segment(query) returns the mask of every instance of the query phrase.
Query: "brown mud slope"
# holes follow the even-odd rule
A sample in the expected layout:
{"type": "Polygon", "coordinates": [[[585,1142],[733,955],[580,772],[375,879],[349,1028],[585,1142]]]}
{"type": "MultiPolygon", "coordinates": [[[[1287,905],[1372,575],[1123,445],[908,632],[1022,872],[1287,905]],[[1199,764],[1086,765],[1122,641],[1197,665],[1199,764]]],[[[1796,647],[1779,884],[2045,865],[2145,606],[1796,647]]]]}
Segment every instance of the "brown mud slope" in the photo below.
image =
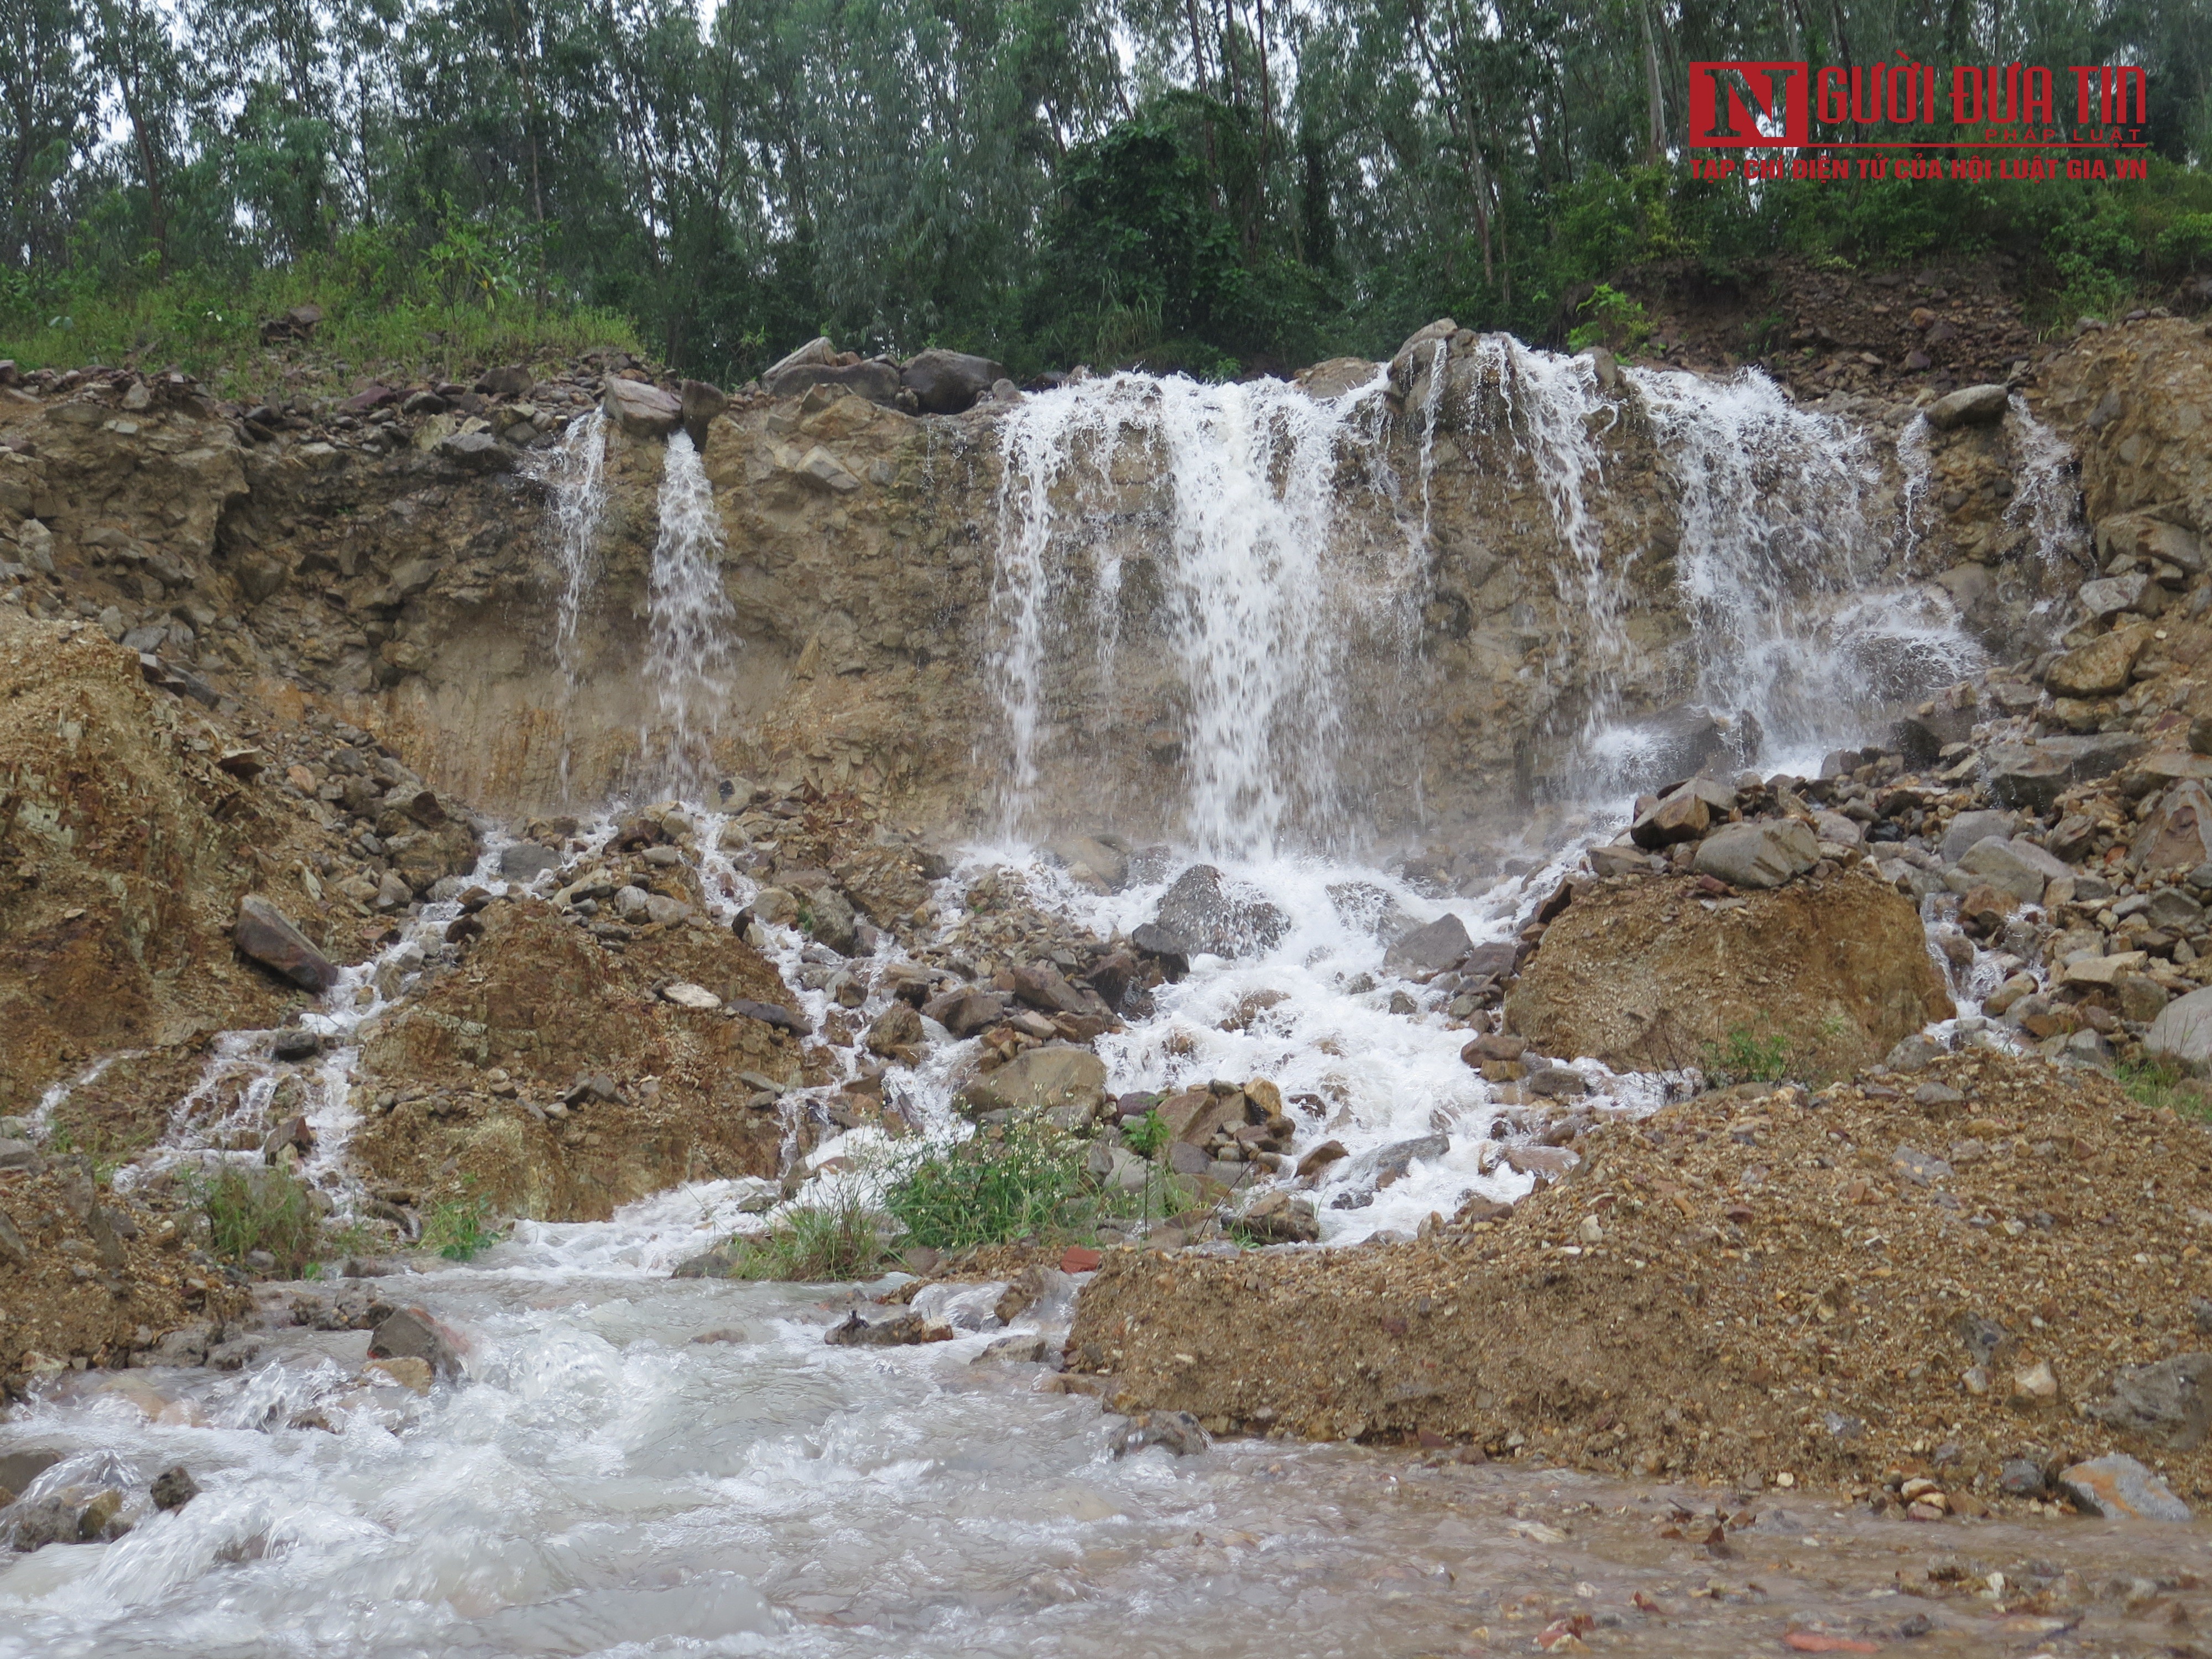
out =
{"type": "MultiPolygon", "coordinates": [[[[0,1116],[29,1110],[46,1084],[113,1049],[194,1050],[220,1029],[272,1024],[301,994],[238,958],[230,941],[239,896],[257,887],[264,872],[295,866],[314,828],[304,806],[225,774],[216,764],[233,740],[197,707],[146,684],[137,653],[78,623],[40,623],[0,607],[0,1116]]],[[[354,960],[344,939],[323,939],[334,956],[354,960]]]]}
{"type": "Polygon", "coordinates": [[[538,899],[496,902],[480,913],[485,931],[457,965],[440,971],[402,1009],[364,1031],[358,1100],[369,1119],[353,1146],[355,1164],[395,1202],[477,1196],[501,1213],[558,1220],[602,1219],[620,1205],[688,1179],[775,1175],[782,1129],[774,1093],[742,1075],[798,1084],[805,1061],[795,1037],[744,1013],[678,1007],[658,994],[673,982],[702,986],[719,999],[781,1006],[788,995],[771,965],[726,930],[687,922],[639,927],[617,950],[538,899]],[[574,1100],[580,1082],[597,1078],[612,1087],[574,1100]]]}
{"type": "Polygon", "coordinates": [[[1942,976],[1930,958],[1917,909],[1893,888],[1855,871],[1723,899],[1701,890],[1695,878],[1599,882],[1553,921],[1506,1000],[1506,1026],[1548,1055],[1598,1058],[1616,1069],[1663,1070],[1715,1063],[1732,1044],[1755,1044],[1788,1058],[1797,1074],[1838,1076],[1881,1060],[1899,1040],[1954,1012],[1942,976]]]}
{"type": "Polygon", "coordinates": [[[2212,1139],[2202,1127],[2136,1106],[2109,1079],[1978,1051],[1943,1060],[1899,1098],[1875,1085],[1710,1096],[1583,1137],[1581,1168],[1492,1224],[1449,1226],[1417,1244],[1222,1259],[1115,1250],[1082,1297],[1067,1352],[1075,1368],[1109,1373],[1115,1409],[1187,1409],[1219,1430],[1388,1441],[1426,1435],[1608,1471],[1765,1484],[1778,1474],[1837,1483],[1939,1470],[1948,1489],[1991,1494],[2004,1460],[2084,1457],[2118,1449],[2149,1462],[2192,1501],[2212,1497],[2212,1450],[2183,1429],[2166,1443],[2099,1420],[2116,1370],[2211,1346],[2194,1312],[2205,1282],[2200,1233],[2212,1224],[2212,1139]]]}
{"type": "Polygon", "coordinates": [[[172,1193],[127,1197],[96,1189],[81,1168],[64,1163],[31,1173],[21,1168],[0,1173],[0,1397],[18,1389],[25,1380],[77,1364],[121,1367],[132,1353],[149,1349],[169,1332],[199,1321],[218,1324],[246,1310],[249,1297],[191,1252],[188,1243],[204,1231],[204,1219],[172,1193]]]}

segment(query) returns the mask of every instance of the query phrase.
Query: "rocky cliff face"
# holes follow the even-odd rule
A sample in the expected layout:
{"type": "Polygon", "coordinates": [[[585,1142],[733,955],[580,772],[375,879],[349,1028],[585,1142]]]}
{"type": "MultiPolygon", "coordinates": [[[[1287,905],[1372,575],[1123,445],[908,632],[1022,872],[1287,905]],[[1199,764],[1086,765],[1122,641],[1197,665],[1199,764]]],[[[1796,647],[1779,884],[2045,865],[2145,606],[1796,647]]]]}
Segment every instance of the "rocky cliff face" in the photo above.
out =
{"type": "MultiPolygon", "coordinates": [[[[311,703],[382,736],[435,785],[500,812],[556,808],[651,784],[656,704],[642,674],[664,439],[615,421],[607,431],[605,512],[580,571],[563,568],[542,479],[550,445],[617,377],[589,369],[431,413],[379,408],[248,428],[176,385],[100,376],[9,396],[0,413],[0,495],[34,610],[82,617],[226,695],[294,712],[311,703]]],[[[1003,544],[1047,515],[1059,626],[1093,635],[1048,660],[1035,688],[1032,824],[1174,832],[1194,787],[1194,737],[1207,713],[1186,641],[1190,599],[1159,544],[1174,544],[1209,482],[1178,477],[1161,416],[1135,404],[1097,425],[1049,477],[1008,436],[1035,409],[989,400],[961,416],[918,418],[824,386],[795,399],[741,395],[707,425],[702,459],[726,540],[721,567],[737,641],[710,741],[726,773],[854,789],[928,826],[974,830],[998,819],[1009,781],[1008,643],[1021,621],[1003,544]]],[[[1335,581],[1318,627],[1359,635],[1344,656],[1332,788],[1384,842],[1433,840],[1443,828],[1568,792],[1600,726],[1689,732],[1732,687],[1711,684],[1712,480],[1685,462],[1681,377],[1544,359],[1442,328],[1401,353],[1385,392],[1340,416],[1324,447],[1335,581]]],[[[2019,417],[1933,432],[1905,405],[1839,392],[1809,423],[1742,427],[1753,471],[1801,461],[1775,447],[1825,441],[1845,447],[1856,527],[1781,575],[1807,590],[1932,580],[2000,655],[2027,651],[2050,620],[2038,611],[2083,556],[2059,449],[2019,417]]],[[[2085,387],[2135,350],[2119,330],[2060,355],[2045,378],[2085,387]]],[[[1376,367],[1337,362],[1308,374],[1310,392],[1341,396],[1376,367]]],[[[1291,701],[1267,764],[1293,773],[1301,703],[1291,701]]],[[[2051,410],[2102,445],[2109,422],[2060,398],[2051,410]]],[[[1309,800],[1291,818],[1310,836],[1345,828],[1309,800]]]]}

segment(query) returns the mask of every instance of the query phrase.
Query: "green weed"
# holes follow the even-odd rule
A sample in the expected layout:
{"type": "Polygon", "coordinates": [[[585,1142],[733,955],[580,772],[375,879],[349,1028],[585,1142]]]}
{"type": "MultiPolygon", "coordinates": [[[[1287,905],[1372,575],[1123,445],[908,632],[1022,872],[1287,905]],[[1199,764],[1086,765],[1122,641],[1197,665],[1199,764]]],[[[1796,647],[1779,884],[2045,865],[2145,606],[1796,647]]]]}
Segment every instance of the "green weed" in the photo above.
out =
{"type": "Polygon", "coordinates": [[[500,1240],[501,1228],[483,1199],[470,1196],[432,1204],[424,1215],[418,1247],[436,1251],[444,1260],[468,1261],[500,1240]]]}
{"type": "Polygon", "coordinates": [[[188,1178],[188,1188],[208,1219],[210,1230],[210,1249],[220,1260],[241,1263],[254,1251],[265,1251],[275,1259],[280,1272],[296,1276],[317,1254],[321,1235],[321,1219],[309,1188],[285,1170],[270,1168],[241,1169],[226,1167],[212,1175],[188,1178]]]}
{"type": "Polygon", "coordinates": [[[880,1232],[878,1214],[862,1200],[850,1193],[840,1193],[822,1204],[793,1208],[779,1217],[764,1237],[738,1240],[731,1248],[732,1277],[744,1279],[816,1283],[856,1279],[871,1276],[888,1262],[889,1253],[880,1232]]]}
{"type": "Polygon", "coordinates": [[[2169,1060],[2147,1059],[2118,1064],[2115,1068],[2115,1076],[2130,1098],[2150,1109],[2170,1109],[2185,1118],[2212,1119],[2212,1098],[2203,1082],[2191,1077],[2169,1060]]]}
{"type": "Polygon", "coordinates": [[[955,1145],[924,1146],[908,1157],[885,1188],[884,1207],[914,1244],[950,1250],[1033,1237],[1051,1241],[1089,1237],[1101,1215],[1112,1212],[1124,1195],[1103,1194],[1085,1170],[1083,1144],[1044,1130],[1023,1129],[995,1140],[982,1133],[955,1145]]]}
{"type": "Polygon", "coordinates": [[[1789,1074],[1793,1061],[1793,1046],[1786,1036],[1771,1034],[1764,1035],[1740,1026],[1730,1030],[1720,1045],[1708,1047],[1708,1069],[1737,1081],[1779,1082],[1789,1074]]]}
{"type": "Polygon", "coordinates": [[[1131,1151],[1147,1159],[1155,1158],[1170,1139],[1169,1127],[1155,1105],[1147,1110],[1142,1117],[1124,1126],[1122,1134],[1123,1142],[1131,1151]]]}

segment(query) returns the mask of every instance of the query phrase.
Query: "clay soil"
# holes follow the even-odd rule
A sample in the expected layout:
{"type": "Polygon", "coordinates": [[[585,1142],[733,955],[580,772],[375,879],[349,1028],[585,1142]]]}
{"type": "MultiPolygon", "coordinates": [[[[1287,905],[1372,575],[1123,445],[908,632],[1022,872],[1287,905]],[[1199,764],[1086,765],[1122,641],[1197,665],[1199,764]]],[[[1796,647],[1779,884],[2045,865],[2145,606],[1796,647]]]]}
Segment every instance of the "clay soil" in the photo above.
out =
{"type": "Polygon", "coordinates": [[[395,1013],[364,1032],[359,1103],[368,1118],[353,1144],[355,1162],[372,1182],[420,1198],[477,1196],[502,1212],[556,1220],[603,1219],[622,1204],[685,1180],[775,1174],[783,1124],[772,1103],[742,1073],[794,1085],[807,1074],[799,1041],[769,1024],[726,1010],[679,1009],[657,994],[672,981],[701,984],[724,999],[780,1004],[789,996],[772,966],[726,929],[684,925],[642,927],[618,950],[609,948],[537,898],[494,902],[479,914],[485,930],[458,966],[443,970],[395,1013]],[[544,1109],[594,1075],[615,1085],[617,1098],[580,1101],[550,1119],[544,1109]]]}
{"type": "Polygon", "coordinates": [[[2178,1452],[2110,1429],[2081,1410],[2107,1395],[2112,1369],[2204,1346],[2192,1304],[2206,1289],[2201,1231],[2212,1225],[2212,1139],[2199,1124],[2137,1105],[2109,1079],[1977,1050],[1898,1083],[1718,1093],[1588,1133],[1576,1174],[1489,1224],[1445,1226],[1416,1244],[1210,1256],[1115,1250],[1083,1296],[1068,1350],[1073,1368],[1102,1374],[1116,1409],[1187,1409],[1218,1431],[1474,1447],[1611,1472],[1765,1486],[1776,1480],[1862,1486],[1927,1473],[1954,1492],[1995,1498],[2001,1465],[2022,1455],[2045,1465],[2118,1449],[2144,1459],[2192,1503],[2212,1498],[2212,1448],[2178,1452]],[[2057,1376],[2057,1399],[2016,1398],[2016,1379],[2042,1361],[2057,1376]],[[1932,1079],[1959,1092],[1960,1102],[1919,1106],[1911,1091],[1932,1079]]]}
{"type": "Polygon", "coordinates": [[[73,1366],[123,1366],[131,1352],[148,1348],[171,1330],[201,1320],[218,1324],[243,1312],[249,1298],[218,1270],[195,1262],[187,1247],[193,1219],[174,1194],[150,1193],[135,1200],[102,1191],[98,1199],[109,1223],[103,1229],[91,1222],[89,1178],[76,1168],[59,1164],[34,1176],[19,1171],[0,1174],[0,1205],[28,1254],[21,1260],[0,1243],[0,1395],[18,1389],[29,1378],[73,1366]]]}

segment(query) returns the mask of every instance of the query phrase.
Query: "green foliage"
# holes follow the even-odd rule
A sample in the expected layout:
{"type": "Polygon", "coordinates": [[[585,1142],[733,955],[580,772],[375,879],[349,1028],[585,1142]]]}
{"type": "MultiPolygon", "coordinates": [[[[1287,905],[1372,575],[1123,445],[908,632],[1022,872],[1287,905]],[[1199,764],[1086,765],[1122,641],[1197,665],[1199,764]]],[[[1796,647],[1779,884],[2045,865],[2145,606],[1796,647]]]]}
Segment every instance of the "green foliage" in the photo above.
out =
{"type": "Polygon", "coordinates": [[[1795,1049],[1788,1037],[1740,1027],[1729,1030],[1723,1042],[1710,1051],[1707,1068],[1735,1081],[1778,1082],[1790,1073],[1795,1049]]]}
{"type": "Polygon", "coordinates": [[[1578,352],[1600,344],[1620,354],[1636,351],[1650,338],[1654,328],[1641,302],[1601,282],[1578,309],[1587,320],[1569,331],[1569,349],[1578,352]]]}
{"type": "Polygon", "coordinates": [[[857,1195],[844,1191],[822,1203],[787,1210],[762,1237],[741,1239],[731,1245],[732,1277],[745,1279],[817,1283],[866,1279],[880,1270],[890,1259],[879,1231],[879,1215],[857,1195]]]}
{"type": "Polygon", "coordinates": [[[485,1200],[471,1195],[459,1199],[437,1202],[428,1206],[423,1216],[419,1246],[453,1261],[468,1261],[500,1240],[501,1228],[485,1200]]]}
{"type": "Polygon", "coordinates": [[[1170,1137],[1169,1127],[1157,1106],[1147,1109],[1142,1117],[1125,1125],[1122,1131],[1123,1140],[1131,1151],[1147,1159],[1154,1158],[1168,1143],[1170,1137]]]}
{"type": "Polygon", "coordinates": [[[2127,1096],[2149,1109],[2170,1109],[2184,1117],[2212,1121],[2212,1096],[2202,1083],[2170,1061],[2147,1058],[2131,1062],[2124,1062],[2115,1066],[2115,1074],[2127,1096]]]}
{"type": "Polygon", "coordinates": [[[1723,289],[1777,252],[1867,268],[1990,252],[2014,258],[2049,326],[2129,303],[2212,261],[2212,198],[2195,159],[2212,149],[2212,33],[2185,0],[2069,9],[2002,0],[1980,7],[1557,8],[1520,0],[1331,0],[1291,9],[1077,0],[590,4],[581,0],[15,1],[0,49],[0,351],[28,366],[99,361],[186,368],[240,397],[275,388],[284,367],[259,345],[257,324],[299,302],[329,311],[305,366],[333,384],[380,372],[425,375],[606,345],[652,351],[684,372],[736,380],[819,331],[864,350],[943,345],[992,353],[1019,374],[1085,360],[1229,376],[1346,351],[1379,356],[1437,315],[1552,341],[1611,322],[1576,307],[1580,296],[1650,261],[1723,289]],[[1899,53],[1929,62],[2140,63],[2156,89],[2151,177],[2142,181],[1705,182],[1683,177],[1682,64],[1699,59],[1864,61],[1899,53]]]}
{"type": "Polygon", "coordinates": [[[210,1252],[221,1260],[241,1264],[252,1251],[265,1251],[275,1258],[280,1272],[296,1276],[316,1254],[321,1236],[320,1218],[308,1188],[285,1170],[269,1168],[246,1170],[226,1167],[210,1176],[193,1177],[189,1189],[210,1224],[210,1252]]]}
{"type": "Polygon", "coordinates": [[[926,1146],[905,1160],[885,1188],[884,1207],[914,1245],[954,1249],[1033,1237],[1049,1241],[1087,1237],[1106,1202],[1085,1171],[1082,1145],[1047,1131],[1024,1128],[995,1140],[984,1133],[955,1144],[926,1146]]]}

